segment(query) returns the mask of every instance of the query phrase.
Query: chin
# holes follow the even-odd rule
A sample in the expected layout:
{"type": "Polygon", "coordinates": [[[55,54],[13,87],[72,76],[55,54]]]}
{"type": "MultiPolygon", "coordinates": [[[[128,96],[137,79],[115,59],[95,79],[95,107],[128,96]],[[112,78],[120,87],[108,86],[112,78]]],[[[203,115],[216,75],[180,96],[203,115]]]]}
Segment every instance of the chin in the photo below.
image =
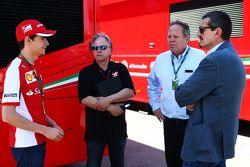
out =
{"type": "Polygon", "coordinates": [[[204,46],[200,41],[199,46],[201,48],[205,47],[204,46]]]}

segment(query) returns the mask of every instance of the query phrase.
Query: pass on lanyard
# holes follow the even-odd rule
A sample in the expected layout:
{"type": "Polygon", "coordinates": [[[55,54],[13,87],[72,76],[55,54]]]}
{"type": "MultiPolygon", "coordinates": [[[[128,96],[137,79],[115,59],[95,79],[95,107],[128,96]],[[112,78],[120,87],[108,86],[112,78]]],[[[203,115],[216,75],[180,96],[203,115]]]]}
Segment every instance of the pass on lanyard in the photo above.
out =
{"type": "Polygon", "coordinates": [[[175,69],[175,65],[173,61],[173,56],[172,59],[172,64],[174,72],[174,79],[172,81],[172,90],[176,90],[179,84],[179,80],[177,79],[177,75],[179,71],[180,68],[185,60],[187,55],[190,48],[188,48],[188,50],[186,52],[180,65],[177,69],[176,71],[175,69]]]}

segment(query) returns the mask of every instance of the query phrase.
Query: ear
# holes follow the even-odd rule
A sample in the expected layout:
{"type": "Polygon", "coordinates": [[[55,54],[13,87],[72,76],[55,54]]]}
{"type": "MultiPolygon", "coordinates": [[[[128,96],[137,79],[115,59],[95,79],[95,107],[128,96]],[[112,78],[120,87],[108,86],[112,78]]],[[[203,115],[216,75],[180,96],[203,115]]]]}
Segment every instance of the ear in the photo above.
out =
{"type": "Polygon", "coordinates": [[[30,44],[30,40],[31,40],[27,35],[24,39],[24,46],[29,45],[30,44]]]}
{"type": "Polygon", "coordinates": [[[221,37],[222,33],[222,29],[219,27],[217,28],[216,29],[216,34],[214,35],[218,35],[216,36],[221,37]]]}

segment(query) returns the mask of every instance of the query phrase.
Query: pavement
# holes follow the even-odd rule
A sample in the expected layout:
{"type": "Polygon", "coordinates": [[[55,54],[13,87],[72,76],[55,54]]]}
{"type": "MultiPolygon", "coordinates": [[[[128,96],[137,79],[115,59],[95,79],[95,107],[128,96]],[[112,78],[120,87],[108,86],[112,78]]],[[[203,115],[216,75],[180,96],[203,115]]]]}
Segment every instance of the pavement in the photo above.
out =
{"type": "MultiPolygon", "coordinates": [[[[127,110],[126,112],[126,116],[128,131],[128,139],[126,147],[125,156],[125,167],[166,167],[164,154],[163,125],[155,117],[155,116],[143,114],[144,113],[127,110]]],[[[226,161],[227,167],[250,167],[250,122],[241,121],[240,124],[239,134],[237,140],[236,149],[236,153],[234,158],[226,161]]],[[[68,165],[63,166],[65,167],[85,167],[85,162],[79,162],[68,165]]],[[[110,165],[108,157],[104,157],[102,163],[102,167],[110,167],[110,165]]]]}

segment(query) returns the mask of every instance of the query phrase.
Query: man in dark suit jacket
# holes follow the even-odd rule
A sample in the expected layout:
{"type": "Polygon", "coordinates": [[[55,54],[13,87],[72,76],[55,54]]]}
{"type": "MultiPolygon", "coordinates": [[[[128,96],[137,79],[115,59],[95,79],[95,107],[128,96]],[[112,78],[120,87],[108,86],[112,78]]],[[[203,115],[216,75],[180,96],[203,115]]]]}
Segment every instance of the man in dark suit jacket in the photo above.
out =
{"type": "Polygon", "coordinates": [[[190,118],[188,122],[183,145],[181,156],[184,161],[183,163],[183,167],[208,167],[212,166],[221,167],[225,167],[225,160],[234,157],[236,139],[238,130],[238,119],[241,101],[246,79],[245,70],[242,62],[229,40],[232,29],[232,25],[230,17],[226,13],[219,11],[212,11],[203,16],[197,36],[200,40],[200,46],[208,49],[208,55],[203,59],[195,72],[184,84],[179,86],[175,93],[176,100],[180,107],[186,106],[190,111],[190,118]]]}

